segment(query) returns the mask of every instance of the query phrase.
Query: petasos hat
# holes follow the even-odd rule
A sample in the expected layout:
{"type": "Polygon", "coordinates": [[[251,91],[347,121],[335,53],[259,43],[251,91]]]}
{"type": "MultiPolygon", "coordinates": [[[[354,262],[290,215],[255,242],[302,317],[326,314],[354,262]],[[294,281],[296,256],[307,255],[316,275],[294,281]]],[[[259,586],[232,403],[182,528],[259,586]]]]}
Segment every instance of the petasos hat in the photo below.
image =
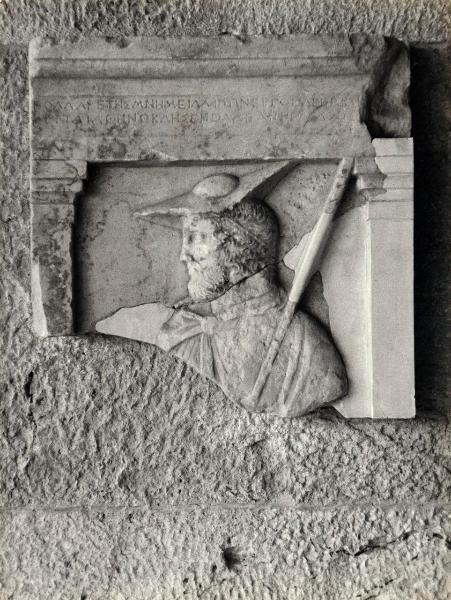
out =
{"type": "Polygon", "coordinates": [[[210,175],[198,182],[191,191],[139,209],[134,214],[141,217],[161,215],[182,216],[212,212],[219,212],[234,205],[248,197],[257,196],[260,200],[269,193],[294,165],[291,161],[278,161],[269,163],[241,176],[229,173],[221,173],[210,175]]]}

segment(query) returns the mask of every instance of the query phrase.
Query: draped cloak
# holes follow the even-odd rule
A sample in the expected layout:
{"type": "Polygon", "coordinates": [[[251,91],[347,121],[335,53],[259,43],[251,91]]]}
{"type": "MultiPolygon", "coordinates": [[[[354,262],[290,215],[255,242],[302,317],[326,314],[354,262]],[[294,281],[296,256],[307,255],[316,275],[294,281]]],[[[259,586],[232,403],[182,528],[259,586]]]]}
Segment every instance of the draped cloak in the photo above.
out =
{"type": "MultiPolygon", "coordinates": [[[[173,353],[202,374],[215,381],[228,396],[250,411],[257,409],[247,399],[251,392],[281,314],[284,303],[284,293],[267,277],[266,273],[261,272],[236,285],[211,304],[211,316],[201,316],[186,310],[175,310],[161,328],[157,338],[157,345],[165,350],[173,353]]],[[[344,365],[336,348],[319,323],[307,314],[298,311],[291,322],[259,401],[257,410],[283,416],[302,415],[320,406],[334,401],[346,394],[347,380],[344,365]]]]}
{"type": "Polygon", "coordinates": [[[298,416],[341,398],[347,391],[347,381],[345,369],[339,353],[321,325],[313,318],[301,311],[295,313],[257,405],[250,403],[248,399],[283,309],[284,293],[264,270],[237,284],[211,303],[209,314],[198,314],[194,309],[174,309],[155,303],[122,309],[115,315],[97,324],[98,331],[150,342],[177,356],[203,375],[215,381],[229,397],[248,410],[265,412],[282,416],[298,416]]]}

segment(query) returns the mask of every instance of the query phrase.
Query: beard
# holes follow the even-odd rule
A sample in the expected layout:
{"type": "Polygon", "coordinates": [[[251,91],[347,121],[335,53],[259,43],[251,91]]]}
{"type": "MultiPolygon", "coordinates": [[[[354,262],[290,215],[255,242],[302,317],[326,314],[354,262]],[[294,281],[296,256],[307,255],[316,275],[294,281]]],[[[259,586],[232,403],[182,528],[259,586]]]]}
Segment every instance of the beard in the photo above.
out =
{"type": "Polygon", "coordinates": [[[201,268],[197,262],[189,262],[187,268],[189,277],[188,288],[189,295],[193,301],[198,302],[211,301],[224,293],[230,286],[229,278],[223,269],[217,266],[203,267],[201,268]]]}

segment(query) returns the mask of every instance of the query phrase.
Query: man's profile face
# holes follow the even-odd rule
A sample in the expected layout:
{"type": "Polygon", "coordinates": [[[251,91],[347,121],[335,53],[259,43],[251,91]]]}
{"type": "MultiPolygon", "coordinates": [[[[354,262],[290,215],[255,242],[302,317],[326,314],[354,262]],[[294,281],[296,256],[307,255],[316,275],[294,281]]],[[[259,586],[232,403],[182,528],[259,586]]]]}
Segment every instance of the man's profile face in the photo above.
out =
{"type": "Polygon", "coordinates": [[[199,217],[185,217],[183,231],[183,239],[180,260],[186,264],[189,278],[188,289],[191,298],[197,302],[212,300],[222,294],[227,288],[229,283],[227,279],[226,270],[220,259],[220,253],[218,249],[218,243],[214,235],[215,226],[211,219],[199,217]]]}

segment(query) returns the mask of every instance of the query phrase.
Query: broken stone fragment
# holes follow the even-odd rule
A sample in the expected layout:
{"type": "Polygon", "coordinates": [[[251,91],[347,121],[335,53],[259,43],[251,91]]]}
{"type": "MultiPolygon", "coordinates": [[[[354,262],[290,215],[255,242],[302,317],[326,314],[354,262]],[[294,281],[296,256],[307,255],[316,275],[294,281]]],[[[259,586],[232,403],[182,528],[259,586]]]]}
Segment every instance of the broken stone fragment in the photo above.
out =
{"type": "Polygon", "coordinates": [[[392,38],[385,38],[358,34],[349,36],[358,67],[371,72],[371,78],[367,85],[362,103],[361,117],[373,138],[393,137],[408,138],[411,133],[411,114],[409,103],[410,70],[409,49],[403,42],[392,38]]]}

